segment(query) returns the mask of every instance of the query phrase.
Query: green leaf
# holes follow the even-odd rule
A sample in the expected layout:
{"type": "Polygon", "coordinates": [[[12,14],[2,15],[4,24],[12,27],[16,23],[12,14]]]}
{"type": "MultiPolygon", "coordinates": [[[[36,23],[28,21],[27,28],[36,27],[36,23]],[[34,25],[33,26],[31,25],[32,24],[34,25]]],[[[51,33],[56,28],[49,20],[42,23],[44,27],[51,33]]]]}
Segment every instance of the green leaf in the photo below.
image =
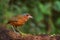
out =
{"type": "Polygon", "coordinates": [[[58,18],[56,22],[57,25],[60,25],[60,18],[58,18]]]}
{"type": "Polygon", "coordinates": [[[39,8],[43,14],[50,15],[51,15],[51,3],[48,3],[44,5],[40,3],[38,4],[39,8]]]}
{"type": "Polygon", "coordinates": [[[43,16],[39,11],[37,7],[36,7],[32,10],[34,10],[34,17],[37,22],[41,21],[44,17],[43,16]]]}
{"type": "Polygon", "coordinates": [[[60,1],[55,1],[53,7],[56,11],[60,11],[60,1]]]}

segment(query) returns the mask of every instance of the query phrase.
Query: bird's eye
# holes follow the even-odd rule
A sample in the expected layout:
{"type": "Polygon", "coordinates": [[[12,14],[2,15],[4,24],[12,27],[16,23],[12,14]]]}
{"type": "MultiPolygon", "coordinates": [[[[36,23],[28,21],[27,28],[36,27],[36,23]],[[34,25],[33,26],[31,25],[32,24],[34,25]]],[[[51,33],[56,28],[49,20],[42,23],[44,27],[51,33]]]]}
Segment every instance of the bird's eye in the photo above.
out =
{"type": "Polygon", "coordinates": [[[30,15],[25,15],[28,16],[30,15]]]}

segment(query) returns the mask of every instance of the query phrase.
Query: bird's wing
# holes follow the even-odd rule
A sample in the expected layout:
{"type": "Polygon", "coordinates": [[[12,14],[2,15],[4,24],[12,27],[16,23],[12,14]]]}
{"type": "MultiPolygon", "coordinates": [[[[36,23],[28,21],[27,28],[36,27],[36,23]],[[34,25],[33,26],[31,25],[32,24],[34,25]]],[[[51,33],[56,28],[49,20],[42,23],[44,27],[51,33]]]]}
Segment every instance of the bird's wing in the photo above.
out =
{"type": "Polygon", "coordinates": [[[15,22],[19,19],[15,18],[12,18],[8,21],[15,22]]]}
{"type": "Polygon", "coordinates": [[[23,14],[15,16],[18,20],[19,19],[23,18],[26,14],[23,14]]]}
{"type": "Polygon", "coordinates": [[[23,17],[20,15],[18,15],[13,17],[9,20],[15,22],[16,22],[23,17]]]}

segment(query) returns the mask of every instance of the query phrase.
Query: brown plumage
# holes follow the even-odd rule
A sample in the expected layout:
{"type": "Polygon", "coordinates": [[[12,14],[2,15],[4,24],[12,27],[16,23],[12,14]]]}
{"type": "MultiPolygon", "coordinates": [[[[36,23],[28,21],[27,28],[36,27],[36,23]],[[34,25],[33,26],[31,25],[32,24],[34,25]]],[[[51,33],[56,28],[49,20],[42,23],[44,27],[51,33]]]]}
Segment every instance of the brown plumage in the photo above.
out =
{"type": "Polygon", "coordinates": [[[23,25],[24,23],[25,25],[25,22],[29,20],[29,19],[33,17],[29,14],[25,14],[23,15],[18,15],[11,18],[8,22],[8,24],[12,25],[14,27],[19,27],[23,25]]]}
{"type": "Polygon", "coordinates": [[[29,18],[33,18],[32,17],[30,14],[26,14],[24,15],[18,15],[12,18],[8,21],[8,24],[10,24],[16,27],[19,26],[23,25],[26,21],[28,21],[29,18]]]}

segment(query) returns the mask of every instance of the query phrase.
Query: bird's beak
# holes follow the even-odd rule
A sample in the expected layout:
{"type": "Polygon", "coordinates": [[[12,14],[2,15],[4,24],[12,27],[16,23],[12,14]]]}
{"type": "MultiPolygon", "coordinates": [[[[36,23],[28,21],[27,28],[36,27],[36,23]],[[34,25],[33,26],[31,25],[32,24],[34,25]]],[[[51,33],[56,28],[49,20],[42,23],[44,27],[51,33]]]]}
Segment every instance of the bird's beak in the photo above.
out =
{"type": "Polygon", "coordinates": [[[31,16],[29,16],[29,18],[34,18],[31,16]]]}

